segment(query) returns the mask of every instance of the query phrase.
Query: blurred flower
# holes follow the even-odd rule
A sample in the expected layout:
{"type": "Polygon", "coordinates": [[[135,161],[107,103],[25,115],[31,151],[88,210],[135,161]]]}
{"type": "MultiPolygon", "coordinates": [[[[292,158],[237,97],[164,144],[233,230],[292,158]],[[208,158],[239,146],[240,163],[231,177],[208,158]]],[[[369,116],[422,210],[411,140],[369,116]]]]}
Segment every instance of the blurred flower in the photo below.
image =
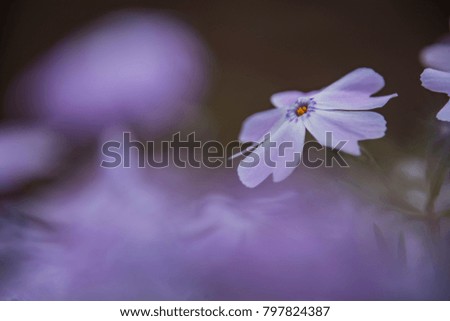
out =
{"type": "MultiPolygon", "coordinates": [[[[425,69],[421,76],[422,86],[432,91],[436,92],[445,93],[450,96],[450,37],[447,36],[440,42],[427,47],[421,52],[421,57],[422,63],[430,68],[425,69]]],[[[445,121],[450,121],[450,101],[437,113],[437,119],[445,121]]]]}
{"type": "Polygon", "coordinates": [[[375,97],[370,96],[384,87],[384,79],[370,68],[360,68],[355,70],[329,86],[319,91],[305,93],[297,91],[282,92],[272,96],[271,100],[276,109],[258,113],[250,117],[244,122],[239,140],[256,142],[260,145],[253,151],[250,157],[261,160],[254,166],[244,166],[244,159],[238,168],[238,173],[243,184],[249,187],[255,187],[272,173],[274,182],[282,181],[293,172],[292,162],[300,162],[297,156],[301,153],[304,142],[306,128],[314,136],[321,145],[333,148],[341,141],[348,141],[341,150],[353,155],[360,155],[358,141],[383,137],[386,129],[386,123],[383,117],[377,113],[364,111],[384,106],[390,99],[397,96],[397,94],[375,97]],[[292,146],[286,146],[283,154],[278,150],[283,142],[291,142],[292,146]],[[276,166],[270,166],[264,161],[268,155],[276,166]],[[270,142],[275,142],[277,148],[268,148],[270,142]],[[328,140],[326,132],[331,132],[332,136],[328,140]],[[287,166],[290,161],[291,165],[287,166]]]}
{"type": "Polygon", "coordinates": [[[363,202],[338,181],[318,170],[313,173],[303,172],[301,181],[295,175],[283,185],[264,185],[255,191],[245,188],[225,170],[212,172],[192,171],[186,176],[175,174],[172,168],[156,171],[133,168],[97,169],[89,167],[69,184],[55,187],[33,199],[24,200],[16,207],[51,226],[50,230],[34,230],[35,237],[22,240],[8,250],[15,256],[24,258],[0,290],[3,299],[36,300],[44,299],[65,300],[163,300],[246,299],[251,300],[404,299],[439,298],[428,253],[424,250],[421,230],[407,224],[395,213],[383,211],[381,207],[363,202]],[[388,246],[388,250],[380,247],[372,230],[375,223],[384,232],[380,237],[388,246]],[[397,250],[397,239],[401,232],[404,240],[401,251],[397,250]],[[398,252],[406,257],[406,263],[399,258],[398,252]]]}
{"type": "MultiPolygon", "coordinates": [[[[427,68],[421,75],[422,86],[432,91],[437,92],[445,93],[450,96],[450,72],[441,71],[433,69],[427,68]]],[[[450,121],[450,100],[438,113],[436,117],[440,120],[446,121],[450,121]]]]}
{"type": "Polygon", "coordinates": [[[52,131],[34,126],[28,127],[25,125],[4,125],[0,127],[0,193],[14,190],[35,179],[41,179],[52,175],[55,170],[58,166],[58,162],[65,150],[63,141],[56,135],[52,131]]]}
{"type": "Polygon", "coordinates": [[[152,177],[146,169],[126,168],[102,169],[95,163],[79,171],[74,179],[66,183],[56,185],[32,197],[22,200],[13,207],[46,224],[52,229],[43,231],[35,230],[41,241],[28,238],[18,241],[14,251],[14,247],[10,250],[14,257],[23,257],[23,261],[16,269],[16,273],[9,277],[11,281],[1,287],[2,299],[33,300],[157,300],[187,299],[190,295],[191,287],[187,287],[188,280],[183,279],[182,267],[176,259],[181,254],[173,240],[170,223],[166,216],[175,202],[171,197],[176,196],[169,191],[169,179],[151,183],[152,177]]]}
{"type": "Polygon", "coordinates": [[[139,127],[153,133],[165,133],[179,125],[182,120],[192,115],[199,106],[199,102],[206,86],[207,53],[205,47],[191,28],[171,16],[141,10],[116,12],[105,17],[76,33],[60,43],[21,76],[10,90],[10,107],[33,116],[57,128],[78,136],[95,134],[107,127],[119,124],[139,127]]]}
{"type": "Polygon", "coordinates": [[[295,177],[281,185],[264,185],[256,190],[246,189],[235,180],[219,178],[223,187],[211,190],[188,207],[184,206],[171,215],[179,219],[174,225],[188,270],[184,273],[199,284],[196,288],[204,292],[201,298],[212,300],[326,300],[369,299],[419,299],[433,296],[436,285],[429,254],[423,244],[424,233],[414,224],[404,221],[400,215],[382,209],[383,204],[372,205],[361,200],[341,183],[330,178],[330,174],[318,170],[313,173],[303,172],[301,177],[295,177]],[[382,237],[388,248],[380,248],[373,230],[374,223],[381,226],[384,233],[382,237]],[[404,239],[404,245],[397,249],[397,242],[401,234],[404,239]],[[404,249],[406,262],[399,255],[404,249]]]}
{"type": "Polygon", "coordinates": [[[433,69],[441,70],[446,71],[450,71],[450,63],[449,59],[450,53],[450,35],[447,35],[442,38],[436,43],[426,47],[421,51],[420,56],[421,60],[424,65],[433,69]]]}

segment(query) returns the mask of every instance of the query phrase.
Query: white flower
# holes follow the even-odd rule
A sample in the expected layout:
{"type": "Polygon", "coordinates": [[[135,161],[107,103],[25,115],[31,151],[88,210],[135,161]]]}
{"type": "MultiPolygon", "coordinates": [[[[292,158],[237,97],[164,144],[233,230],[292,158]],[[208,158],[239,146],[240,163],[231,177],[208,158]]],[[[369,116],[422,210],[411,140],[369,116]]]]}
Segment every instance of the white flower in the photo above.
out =
{"type": "Polygon", "coordinates": [[[397,94],[375,97],[370,96],[384,87],[384,78],[371,69],[367,68],[359,68],[348,74],[339,80],[319,91],[305,93],[298,91],[288,91],[275,94],[271,97],[271,102],[277,108],[252,115],[244,122],[239,139],[245,142],[252,141],[259,145],[240,164],[238,168],[238,174],[243,184],[249,187],[255,187],[272,173],[274,182],[282,181],[292,173],[296,166],[292,166],[299,163],[305,138],[306,129],[312,134],[321,145],[333,148],[341,141],[348,141],[340,150],[356,156],[361,154],[357,141],[383,137],[386,129],[386,123],[383,117],[379,114],[368,110],[384,106],[390,99],[397,96],[397,94]],[[330,139],[326,140],[327,132],[332,134],[330,139]],[[251,165],[247,158],[252,158],[251,165]]]}

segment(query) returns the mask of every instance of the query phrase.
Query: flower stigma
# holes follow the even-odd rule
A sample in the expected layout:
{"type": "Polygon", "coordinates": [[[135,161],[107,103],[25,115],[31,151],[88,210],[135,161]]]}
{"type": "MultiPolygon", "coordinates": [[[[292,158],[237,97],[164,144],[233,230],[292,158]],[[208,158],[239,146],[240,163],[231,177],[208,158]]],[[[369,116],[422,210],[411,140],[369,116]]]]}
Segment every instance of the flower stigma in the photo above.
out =
{"type": "Polygon", "coordinates": [[[299,118],[302,116],[306,115],[311,111],[314,109],[315,102],[313,98],[299,98],[292,106],[288,108],[286,115],[286,117],[289,121],[293,121],[298,122],[299,118]]]}
{"type": "Polygon", "coordinates": [[[299,106],[295,111],[296,115],[299,117],[306,113],[308,109],[309,108],[305,105],[301,106],[299,106]]]}

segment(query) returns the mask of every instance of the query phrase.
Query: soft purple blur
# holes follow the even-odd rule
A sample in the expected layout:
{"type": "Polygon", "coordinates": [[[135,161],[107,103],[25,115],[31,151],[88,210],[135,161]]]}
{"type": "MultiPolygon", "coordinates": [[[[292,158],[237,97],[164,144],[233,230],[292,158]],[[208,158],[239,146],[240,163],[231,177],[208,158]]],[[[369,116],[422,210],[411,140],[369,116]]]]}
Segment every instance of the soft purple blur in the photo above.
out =
{"type": "Polygon", "coordinates": [[[34,126],[28,126],[25,124],[7,124],[0,127],[0,193],[7,192],[23,186],[35,179],[41,179],[51,176],[58,166],[58,161],[60,161],[66,149],[65,142],[53,132],[47,129],[34,126]]]}
{"type": "MultiPolygon", "coordinates": [[[[108,15],[62,41],[23,72],[10,87],[8,105],[10,114],[16,112],[29,118],[30,123],[17,123],[12,127],[1,127],[0,134],[0,300],[108,300],[267,299],[325,300],[335,299],[447,299],[449,294],[448,262],[435,262],[436,256],[444,261],[447,257],[430,246],[430,233],[423,221],[408,216],[390,204],[374,183],[377,175],[373,168],[338,170],[327,169],[298,171],[281,183],[264,182],[256,189],[248,189],[240,183],[234,169],[128,168],[105,169],[100,167],[102,143],[112,139],[120,140],[123,130],[132,131],[134,139],[166,136],[178,131],[182,123],[198,113],[202,120],[196,122],[197,129],[214,120],[202,108],[201,99],[208,86],[209,53],[196,33],[177,19],[166,14],[143,11],[122,11],[108,15]],[[358,183],[366,188],[355,188],[358,183]]],[[[401,182],[399,189],[413,206],[422,207],[424,202],[417,202],[427,191],[394,168],[391,177],[401,182]]],[[[448,235],[449,222],[442,219],[442,236],[448,235]]],[[[420,161],[412,165],[413,173],[422,170],[420,161]]],[[[220,125],[229,126],[231,121],[219,117],[220,125]]],[[[249,90],[252,101],[257,97],[249,90]]],[[[240,51],[238,45],[229,50],[240,51]]],[[[426,177],[415,178],[422,183],[426,177]]],[[[214,137],[206,132],[206,139],[214,137]]]]}

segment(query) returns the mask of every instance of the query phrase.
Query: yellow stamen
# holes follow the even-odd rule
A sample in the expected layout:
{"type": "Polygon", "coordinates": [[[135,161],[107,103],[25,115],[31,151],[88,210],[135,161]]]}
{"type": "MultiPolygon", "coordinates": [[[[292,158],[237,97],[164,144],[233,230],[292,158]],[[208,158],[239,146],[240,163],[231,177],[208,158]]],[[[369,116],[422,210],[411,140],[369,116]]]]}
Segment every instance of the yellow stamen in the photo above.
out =
{"type": "Polygon", "coordinates": [[[295,112],[298,117],[299,117],[303,115],[307,112],[308,109],[307,106],[299,106],[296,110],[295,112]]]}

